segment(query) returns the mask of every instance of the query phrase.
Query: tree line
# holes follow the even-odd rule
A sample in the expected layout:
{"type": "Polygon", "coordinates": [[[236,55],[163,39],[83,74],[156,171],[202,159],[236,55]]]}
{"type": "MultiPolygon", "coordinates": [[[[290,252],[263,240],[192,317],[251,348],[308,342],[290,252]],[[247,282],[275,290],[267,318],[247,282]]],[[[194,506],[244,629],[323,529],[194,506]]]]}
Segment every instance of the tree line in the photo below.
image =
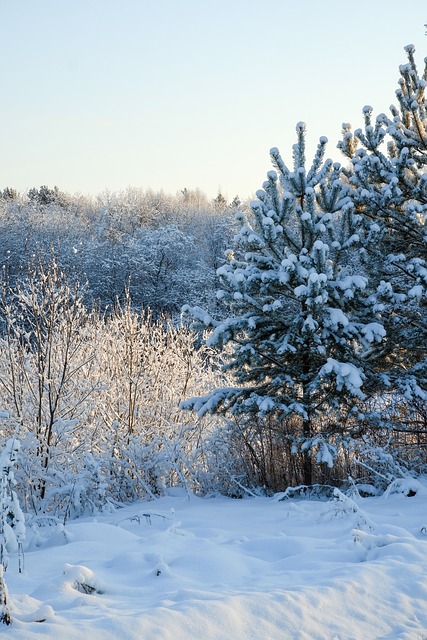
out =
{"type": "Polygon", "coordinates": [[[58,189],[43,186],[31,189],[25,194],[19,194],[12,188],[2,189],[0,200],[0,230],[2,237],[0,256],[3,278],[12,283],[27,273],[34,258],[48,260],[53,252],[57,262],[70,278],[84,278],[88,285],[85,292],[87,305],[96,304],[102,309],[114,306],[117,300],[123,300],[126,291],[130,291],[135,307],[150,307],[154,314],[165,313],[179,317],[181,307],[185,302],[202,300],[209,305],[216,285],[216,270],[224,260],[224,251],[234,233],[234,213],[241,204],[237,196],[228,204],[221,192],[214,200],[208,199],[201,191],[184,189],[176,195],[167,195],[161,192],[131,188],[119,193],[105,192],[94,198],[66,194],[58,189]]]}

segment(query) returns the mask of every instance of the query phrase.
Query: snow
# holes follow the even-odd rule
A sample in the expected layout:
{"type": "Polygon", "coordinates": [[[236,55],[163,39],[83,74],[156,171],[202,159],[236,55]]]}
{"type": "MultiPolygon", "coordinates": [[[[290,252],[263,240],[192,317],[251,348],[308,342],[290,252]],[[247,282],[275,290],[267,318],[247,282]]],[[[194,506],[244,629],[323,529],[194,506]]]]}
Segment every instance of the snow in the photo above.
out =
{"type": "Polygon", "coordinates": [[[408,292],[408,296],[411,298],[421,298],[424,292],[424,287],[421,285],[415,285],[415,286],[411,288],[408,292]]]}
{"type": "Polygon", "coordinates": [[[379,323],[374,322],[366,325],[362,328],[362,332],[370,343],[375,342],[379,342],[386,336],[386,332],[383,326],[379,323]]]}
{"type": "Polygon", "coordinates": [[[336,328],[340,323],[345,328],[349,323],[347,316],[343,313],[341,309],[335,308],[326,308],[326,310],[329,314],[331,323],[336,328]]]}
{"type": "Polygon", "coordinates": [[[283,500],[283,495],[235,500],[222,497],[188,499],[178,490],[156,501],[135,503],[111,513],[67,523],[56,531],[38,530],[37,534],[28,531],[24,574],[16,572],[13,555],[6,576],[13,624],[0,627],[0,635],[15,640],[47,639],[136,640],[216,640],[221,637],[233,640],[326,640],[373,640],[381,638],[415,640],[427,637],[427,585],[425,578],[427,567],[426,513],[427,483],[403,481],[381,497],[346,496],[336,489],[328,501],[291,499],[283,500]]]}
{"type": "Polygon", "coordinates": [[[327,358],[327,362],[320,370],[319,374],[322,376],[333,373],[336,377],[336,381],[337,389],[340,390],[344,387],[353,395],[362,399],[364,398],[364,394],[360,390],[363,384],[364,374],[355,366],[351,363],[347,362],[340,362],[332,358],[327,358]]]}

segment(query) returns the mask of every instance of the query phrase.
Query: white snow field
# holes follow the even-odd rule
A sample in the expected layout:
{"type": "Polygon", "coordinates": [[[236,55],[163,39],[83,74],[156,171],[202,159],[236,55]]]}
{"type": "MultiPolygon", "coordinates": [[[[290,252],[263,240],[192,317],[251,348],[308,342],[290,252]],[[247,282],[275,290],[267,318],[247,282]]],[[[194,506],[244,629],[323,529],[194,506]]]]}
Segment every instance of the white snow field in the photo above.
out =
{"type": "Polygon", "coordinates": [[[87,639],[94,640],[275,640],[279,639],[328,640],[427,639],[427,481],[397,481],[383,496],[347,498],[339,492],[328,501],[295,498],[282,500],[283,494],[268,498],[229,499],[222,497],[188,499],[184,492],[174,491],[157,501],[139,502],[96,517],[77,520],[55,529],[43,527],[27,531],[24,573],[18,574],[16,554],[11,552],[6,576],[12,619],[11,626],[0,625],[0,636],[15,640],[48,639],[61,640],[87,639]]]}

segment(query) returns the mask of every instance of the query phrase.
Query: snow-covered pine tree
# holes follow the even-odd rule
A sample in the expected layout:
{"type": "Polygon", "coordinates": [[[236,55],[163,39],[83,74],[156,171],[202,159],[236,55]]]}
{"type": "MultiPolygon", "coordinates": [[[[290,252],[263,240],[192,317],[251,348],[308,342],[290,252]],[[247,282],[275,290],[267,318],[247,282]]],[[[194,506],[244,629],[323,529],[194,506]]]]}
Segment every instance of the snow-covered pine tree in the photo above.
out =
{"type": "Polygon", "coordinates": [[[226,370],[234,374],[237,386],[213,390],[209,395],[186,402],[185,406],[200,413],[223,411],[251,418],[273,417],[280,437],[292,440],[294,452],[302,452],[303,482],[312,483],[312,458],[332,466],[337,450],[333,441],[347,437],[346,427],[359,413],[357,406],[371,385],[374,374],[364,357],[374,343],[381,342],[385,332],[368,307],[365,293],[367,280],[352,269],[351,257],[355,235],[347,199],[347,186],[341,182],[341,165],[324,159],[326,138],[321,138],[312,164],[307,172],[305,158],[305,124],[300,122],[297,126],[297,142],[293,148],[294,168],[289,170],[276,148],[270,151],[275,170],[268,173],[268,178],[252,204],[252,217],[238,214],[240,230],[235,239],[234,253],[228,252],[228,262],[217,271],[223,288],[216,293],[228,307],[230,316],[224,321],[215,321],[200,308],[184,309],[193,319],[193,326],[213,328],[208,344],[220,348],[229,345],[229,354],[226,370]]]}
{"type": "Polygon", "coordinates": [[[396,93],[398,106],[390,106],[391,116],[382,113],[373,121],[371,106],[364,107],[364,128],[352,132],[349,124],[343,124],[343,139],[339,146],[346,156],[351,159],[351,165],[346,172],[351,188],[350,194],[355,212],[360,217],[361,258],[365,257],[365,267],[374,290],[375,305],[387,330],[387,339],[383,346],[383,368],[390,382],[390,391],[400,393],[405,402],[413,405],[427,400],[427,169],[427,57],[423,76],[419,73],[415,62],[413,45],[407,45],[406,50],[408,62],[400,67],[399,87],[396,93]]]}

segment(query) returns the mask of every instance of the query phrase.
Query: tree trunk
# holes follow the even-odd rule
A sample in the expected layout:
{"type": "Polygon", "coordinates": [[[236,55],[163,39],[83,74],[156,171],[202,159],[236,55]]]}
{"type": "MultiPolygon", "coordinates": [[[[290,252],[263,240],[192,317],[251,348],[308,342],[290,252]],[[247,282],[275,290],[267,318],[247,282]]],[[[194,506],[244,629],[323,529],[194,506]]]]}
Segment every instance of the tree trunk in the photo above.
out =
{"type": "MultiPolygon", "coordinates": [[[[306,449],[302,452],[303,454],[303,469],[302,467],[303,475],[303,484],[308,485],[312,485],[313,469],[311,453],[311,449],[306,449]]],[[[305,439],[310,438],[312,434],[311,423],[309,419],[303,421],[303,434],[305,439]]]]}

